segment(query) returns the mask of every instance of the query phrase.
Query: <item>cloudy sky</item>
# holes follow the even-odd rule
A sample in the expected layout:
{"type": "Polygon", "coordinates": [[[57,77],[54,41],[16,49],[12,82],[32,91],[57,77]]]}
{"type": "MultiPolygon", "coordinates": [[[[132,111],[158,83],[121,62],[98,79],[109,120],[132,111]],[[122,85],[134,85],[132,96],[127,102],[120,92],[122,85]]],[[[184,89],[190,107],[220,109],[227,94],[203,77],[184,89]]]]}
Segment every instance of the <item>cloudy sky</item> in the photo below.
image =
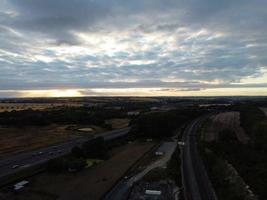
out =
{"type": "Polygon", "coordinates": [[[0,97],[60,96],[135,95],[193,96],[208,95],[267,95],[267,0],[262,0],[0,0],[0,97]]]}

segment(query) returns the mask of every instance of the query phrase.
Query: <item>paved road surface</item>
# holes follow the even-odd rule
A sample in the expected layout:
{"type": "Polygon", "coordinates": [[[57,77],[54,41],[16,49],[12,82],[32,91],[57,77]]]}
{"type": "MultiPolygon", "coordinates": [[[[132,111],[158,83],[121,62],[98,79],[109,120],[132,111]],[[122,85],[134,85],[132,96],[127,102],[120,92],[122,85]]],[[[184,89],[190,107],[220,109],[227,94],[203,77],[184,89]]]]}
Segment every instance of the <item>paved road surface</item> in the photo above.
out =
{"type": "Polygon", "coordinates": [[[183,140],[185,144],[182,151],[182,162],[181,167],[183,183],[184,192],[186,200],[217,200],[217,198],[209,179],[202,161],[197,150],[196,138],[195,137],[198,128],[204,118],[199,118],[191,123],[185,130],[183,140]]]}
{"type": "Polygon", "coordinates": [[[177,141],[176,140],[173,142],[165,142],[159,147],[160,151],[164,150],[164,156],[160,159],[156,161],[150,165],[145,168],[145,170],[144,170],[130,179],[129,179],[127,183],[131,186],[136,182],[140,180],[149,172],[153,169],[161,167],[165,167],[168,161],[170,160],[171,156],[175,150],[175,149],[177,145],[177,141]]]}
{"type": "Polygon", "coordinates": [[[140,180],[150,171],[155,168],[162,167],[166,166],[166,165],[174,151],[177,145],[177,141],[172,142],[163,142],[157,151],[161,151],[165,152],[164,156],[160,159],[154,162],[150,165],[145,168],[144,170],[127,180],[121,180],[118,184],[114,186],[110,192],[105,196],[104,200],[118,200],[118,199],[122,200],[127,199],[128,194],[129,190],[135,182],[139,181],[140,180]]]}
{"type": "MultiPolygon", "coordinates": [[[[11,174],[23,168],[46,162],[51,159],[54,158],[61,156],[70,152],[73,147],[77,145],[81,145],[84,142],[94,138],[94,136],[88,136],[69,141],[59,144],[39,149],[34,151],[13,155],[5,159],[1,159],[0,162],[0,178],[6,175],[11,174]],[[15,169],[11,168],[16,165],[20,166],[19,167],[15,169]]],[[[130,127],[120,129],[107,132],[103,133],[97,134],[97,137],[104,137],[105,140],[110,140],[124,135],[128,133],[130,129],[130,127]]]]}

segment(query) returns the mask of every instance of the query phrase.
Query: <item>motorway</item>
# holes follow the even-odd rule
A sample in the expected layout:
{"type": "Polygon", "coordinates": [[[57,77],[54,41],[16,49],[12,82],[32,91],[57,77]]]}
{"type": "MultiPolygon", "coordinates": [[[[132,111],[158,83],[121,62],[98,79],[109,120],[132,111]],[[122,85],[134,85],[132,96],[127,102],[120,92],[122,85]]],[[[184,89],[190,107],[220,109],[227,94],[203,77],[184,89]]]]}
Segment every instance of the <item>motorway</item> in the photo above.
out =
{"type": "Polygon", "coordinates": [[[186,200],[217,200],[217,198],[214,190],[209,179],[203,163],[197,150],[196,135],[198,128],[205,117],[203,117],[193,121],[190,125],[188,125],[184,132],[183,139],[184,144],[186,144],[182,147],[181,160],[181,165],[182,179],[184,191],[184,195],[186,200]]]}
{"type": "Polygon", "coordinates": [[[78,146],[82,144],[84,142],[92,139],[96,137],[102,137],[106,140],[110,140],[124,135],[128,133],[130,129],[130,127],[120,129],[98,134],[94,136],[87,136],[72,140],[62,143],[51,146],[28,152],[17,154],[0,160],[0,178],[18,171],[24,168],[39,164],[44,163],[53,158],[55,158],[66,154],[69,153],[74,146],[78,146]]]}

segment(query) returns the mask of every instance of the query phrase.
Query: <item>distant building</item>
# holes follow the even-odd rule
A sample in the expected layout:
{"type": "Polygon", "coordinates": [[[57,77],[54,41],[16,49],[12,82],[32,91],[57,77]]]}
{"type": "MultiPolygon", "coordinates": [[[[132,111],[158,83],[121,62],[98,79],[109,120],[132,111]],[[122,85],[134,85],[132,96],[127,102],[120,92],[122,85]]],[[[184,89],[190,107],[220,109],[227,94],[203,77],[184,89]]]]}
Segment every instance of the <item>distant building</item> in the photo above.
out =
{"type": "Polygon", "coordinates": [[[159,107],[151,107],[150,110],[152,111],[159,110],[159,107]]]}
{"type": "Polygon", "coordinates": [[[127,112],[127,115],[130,116],[135,116],[140,114],[140,112],[138,111],[131,111],[127,112]]]}
{"type": "Polygon", "coordinates": [[[153,190],[146,190],[145,193],[145,195],[148,195],[151,196],[149,195],[154,196],[159,196],[163,193],[161,191],[153,190]]]}
{"type": "Polygon", "coordinates": [[[227,107],[233,105],[229,103],[219,103],[217,104],[200,104],[199,107],[205,107],[203,108],[208,107],[221,106],[227,107]]]}
{"type": "Polygon", "coordinates": [[[155,155],[160,156],[164,155],[164,152],[158,151],[157,152],[156,150],[155,155]]]}

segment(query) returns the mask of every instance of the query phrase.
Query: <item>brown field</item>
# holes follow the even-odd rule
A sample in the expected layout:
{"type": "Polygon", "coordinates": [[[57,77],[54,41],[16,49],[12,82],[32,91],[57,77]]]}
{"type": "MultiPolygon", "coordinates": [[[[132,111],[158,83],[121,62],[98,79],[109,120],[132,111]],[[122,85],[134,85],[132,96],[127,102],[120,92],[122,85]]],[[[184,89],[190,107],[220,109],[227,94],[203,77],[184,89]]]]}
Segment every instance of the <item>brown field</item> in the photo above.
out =
{"type": "Polygon", "coordinates": [[[266,116],[267,116],[267,107],[261,107],[260,109],[263,111],[266,116]]]}
{"type": "Polygon", "coordinates": [[[93,200],[100,199],[107,191],[111,189],[118,179],[123,176],[126,171],[138,160],[141,156],[152,148],[154,144],[150,143],[136,144],[138,143],[132,143],[119,148],[121,149],[108,160],[92,168],[75,173],[66,173],[58,175],[50,175],[45,173],[30,179],[30,184],[25,191],[15,195],[11,195],[8,199],[13,200],[13,199],[20,200],[27,200],[42,199],[53,200],[57,199],[64,200],[71,200],[75,199],[84,200],[93,200]]]}
{"type": "Polygon", "coordinates": [[[126,118],[123,119],[119,118],[115,118],[113,119],[108,120],[104,121],[108,124],[111,124],[113,129],[125,128],[126,127],[129,125],[130,120],[126,118]]]}
{"type": "Polygon", "coordinates": [[[35,110],[43,110],[45,109],[58,107],[63,106],[74,107],[78,107],[82,106],[82,104],[76,103],[38,103],[40,104],[34,103],[0,103],[0,112],[5,112],[5,111],[9,112],[15,110],[17,111],[30,109],[35,110]]]}
{"type": "Polygon", "coordinates": [[[226,113],[222,113],[215,115],[211,116],[207,122],[205,131],[204,135],[204,139],[207,141],[211,141],[218,140],[218,133],[223,130],[225,129],[229,129],[235,132],[237,138],[241,143],[245,144],[248,142],[249,138],[245,133],[243,129],[240,125],[240,113],[238,112],[224,112],[226,113]]]}
{"type": "Polygon", "coordinates": [[[25,151],[28,151],[42,147],[65,141],[69,139],[77,137],[88,134],[93,134],[105,131],[103,128],[95,126],[90,126],[95,131],[87,133],[79,131],[75,131],[79,128],[84,128],[74,125],[54,125],[56,124],[42,127],[31,127],[33,126],[19,128],[11,127],[6,128],[4,127],[0,127],[0,157],[8,154],[17,153],[25,151]]]}

